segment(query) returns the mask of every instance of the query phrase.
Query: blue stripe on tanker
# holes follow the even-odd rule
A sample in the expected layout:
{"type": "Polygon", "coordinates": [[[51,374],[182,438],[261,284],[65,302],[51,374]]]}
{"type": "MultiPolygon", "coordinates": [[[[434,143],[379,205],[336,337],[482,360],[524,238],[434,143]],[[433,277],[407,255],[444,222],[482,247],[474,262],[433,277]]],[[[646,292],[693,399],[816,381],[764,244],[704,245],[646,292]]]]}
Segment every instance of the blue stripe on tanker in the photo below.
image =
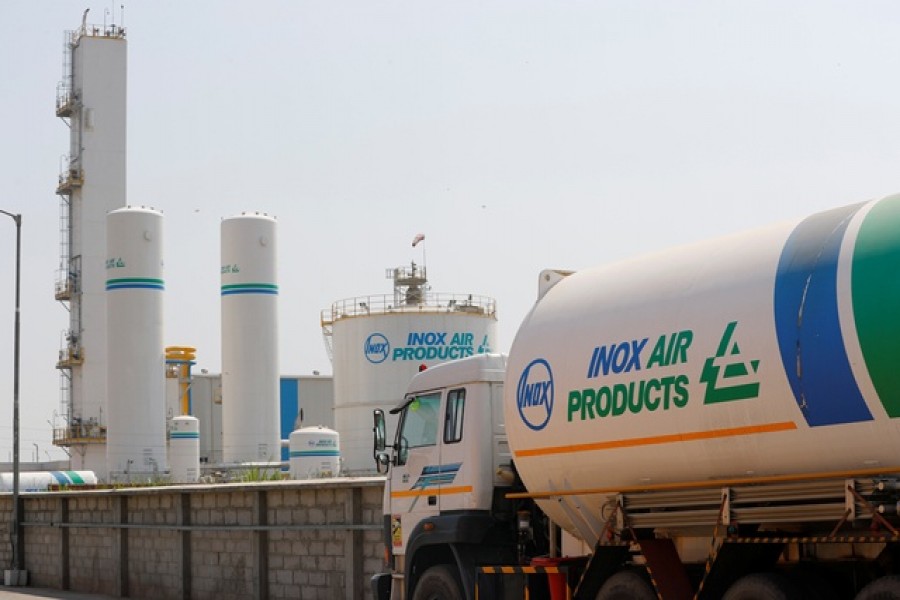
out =
{"type": "Polygon", "coordinates": [[[857,204],[813,215],[800,223],[791,234],[782,251],[776,274],[774,298],[774,312],[778,343],[784,368],[796,401],[809,425],[814,427],[873,420],[853,374],[845,346],[838,313],[837,271],[841,243],[851,219],[863,205],[857,204]]]}
{"type": "Polygon", "coordinates": [[[57,481],[61,485],[66,485],[72,482],[63,472],[57,471],[51,471],[50,473],[57,481]]]}

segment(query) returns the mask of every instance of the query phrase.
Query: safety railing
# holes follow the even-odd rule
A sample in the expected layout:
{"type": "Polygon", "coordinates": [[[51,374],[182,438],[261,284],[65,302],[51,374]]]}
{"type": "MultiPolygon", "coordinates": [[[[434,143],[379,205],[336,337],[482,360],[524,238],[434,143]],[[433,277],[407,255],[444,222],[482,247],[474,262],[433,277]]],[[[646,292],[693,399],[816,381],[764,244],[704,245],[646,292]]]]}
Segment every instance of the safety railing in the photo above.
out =
{"type": "Polygon", "coordinates": [[[331,308],[323,310],[321,314],[321,326],[326,327],[341,319],[354,317],[389,314],[430,313],[460,313],[496,317],[496,301],[489,297],[469,294],[425,293],[421,303],[410,304],[398,303],[395,295],[380,295],[358,296],[338,301],[332,304],[331,308]]]}

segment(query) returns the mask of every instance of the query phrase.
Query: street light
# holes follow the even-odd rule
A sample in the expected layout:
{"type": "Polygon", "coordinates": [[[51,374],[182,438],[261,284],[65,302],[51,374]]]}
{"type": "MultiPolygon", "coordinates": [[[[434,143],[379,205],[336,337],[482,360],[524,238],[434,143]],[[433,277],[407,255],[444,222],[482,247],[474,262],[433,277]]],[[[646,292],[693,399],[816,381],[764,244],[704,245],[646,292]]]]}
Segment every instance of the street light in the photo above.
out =
{"type": "Polygon", "coordinates": [[[0,209],[1,213],[13,219],[16,226],[16,257],[15,280],[15,314],[14,337],[14,368],[13,391],[13,511],[11,539],[13,553],[12,562],[12,570],[19,572],[23,567],[21,560],[21,517],[19,507],[19,373],[20,321],[20,271],[22,215],[8,212],[0,209]]]}

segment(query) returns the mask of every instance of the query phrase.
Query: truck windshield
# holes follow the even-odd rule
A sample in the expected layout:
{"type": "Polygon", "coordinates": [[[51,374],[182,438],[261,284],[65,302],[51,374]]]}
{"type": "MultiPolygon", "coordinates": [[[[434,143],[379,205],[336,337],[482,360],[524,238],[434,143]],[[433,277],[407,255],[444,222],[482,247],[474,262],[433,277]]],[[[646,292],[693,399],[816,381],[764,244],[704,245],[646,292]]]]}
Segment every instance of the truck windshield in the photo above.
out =
{"type": "MultiPolygon", "coordinates": [[[[437,444],[437,439],[441,393],[434,392],[418,396],[409,403],[404,411],[400,433],[400,440],[401,454],[406,454],[402,451],[407,449],[433,445],[437,444]]],[[[406,457],[402,456],[404,462],[406,457]]]]}

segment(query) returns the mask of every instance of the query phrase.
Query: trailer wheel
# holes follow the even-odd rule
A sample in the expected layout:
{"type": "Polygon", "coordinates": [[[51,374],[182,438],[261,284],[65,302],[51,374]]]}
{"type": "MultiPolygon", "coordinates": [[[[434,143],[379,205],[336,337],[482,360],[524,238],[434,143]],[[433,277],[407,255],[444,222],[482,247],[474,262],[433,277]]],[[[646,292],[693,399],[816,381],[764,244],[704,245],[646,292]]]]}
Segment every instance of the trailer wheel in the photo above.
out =
{"type": "Polygon", "coordinates": [[[598,593],[596,600],[657,600],[658,596],[651,583],[645,575],[637,571],[628,570],[616,573],[605,582],[598,593]]]}
{"type": "Polygon", "coordinates": [[[449,567],[441,564],[427,569],[419,579],[413,595],[413,600],[463,600],[463,595],[456,577],[449,567]]]}
{"type": "Polygon", "coordinates": [[[856,597],[856,600],[900,600],[900,576],[893,575],[879,578],[865,586],[856,597]]]}
{"type": "Polygon", "coordinates": [[[756,573],[742,577],[727,590],[723,600],[799,600],[803,597],[799,589],[787,578],[777,573],[756,573]]]}

